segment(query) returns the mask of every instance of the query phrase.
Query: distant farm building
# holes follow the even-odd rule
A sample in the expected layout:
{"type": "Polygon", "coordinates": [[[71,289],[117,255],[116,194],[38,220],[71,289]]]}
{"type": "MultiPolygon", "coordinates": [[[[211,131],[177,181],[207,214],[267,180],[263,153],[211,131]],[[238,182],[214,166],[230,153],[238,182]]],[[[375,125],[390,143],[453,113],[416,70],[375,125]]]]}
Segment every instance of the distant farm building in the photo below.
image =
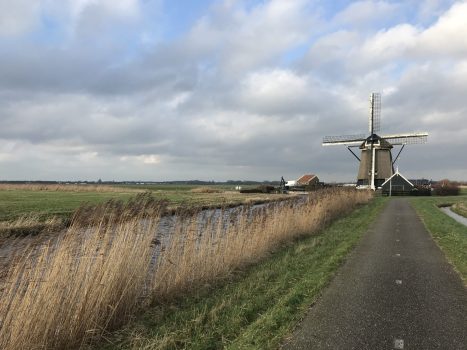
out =
{"type": "Polygon", "coordinates": [[[308,186],[315,185],[319,183],[319,180],[317,176],[313,174],[306,174],[302,176],[296,181],[298,186],[308,186]]]}
{"type": "Polygon", "coordinates": [[[410,195],[413,189],[414,189],[414,185],[407,179],[397,170],[397,171],[382,184],[382,193],[386,195],[410,195]]]}
{"type": "Polygon", "coordinates": [[[319,182],[319,179],[316,175],[312,174],[303,174],[299,179],[295,180],[291,180],[286,182],[285,186],[287,190],[312,190],[322,186],[322,183],[319,182]]]}

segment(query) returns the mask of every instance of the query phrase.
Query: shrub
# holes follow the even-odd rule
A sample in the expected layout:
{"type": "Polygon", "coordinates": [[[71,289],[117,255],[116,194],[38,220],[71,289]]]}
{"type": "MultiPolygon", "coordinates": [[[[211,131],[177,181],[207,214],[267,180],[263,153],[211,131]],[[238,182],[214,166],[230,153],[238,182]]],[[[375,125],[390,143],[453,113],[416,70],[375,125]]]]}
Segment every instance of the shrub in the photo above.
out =
{"type": "Polygon", "coordinates": [[[443,179],[443,180],[438,181],[433,187],[435,195],[442,196],[460,195],[460,188],[458,183],[456,182],[451,181],[447,179],[443,179]]]}
{"type": "Polygon", "coordinates": [[[266,185],[261,185],[255,188],[243,189],[242,190],[241,188],[240,193],[272,193],[275,191],[275,187],[274,186],[266,185]]]}

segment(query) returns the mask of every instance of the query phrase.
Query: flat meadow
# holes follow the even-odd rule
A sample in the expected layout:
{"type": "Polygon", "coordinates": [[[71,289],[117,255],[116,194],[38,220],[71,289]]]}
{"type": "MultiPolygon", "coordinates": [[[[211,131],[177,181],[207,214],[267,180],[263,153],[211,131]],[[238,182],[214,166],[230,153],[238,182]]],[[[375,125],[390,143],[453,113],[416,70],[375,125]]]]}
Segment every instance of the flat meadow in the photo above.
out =
{"type": "Polygon", "coordinates": [[[13,220],[20,217],[30,215],[46,218],[56,215],[61,216],[68,216],[83,203],[96,204],[112,199],[127,200],[138,193],[149,192],[157,199],[169,201],[169,206],[174,207],[181,205],[220,206],[266,201],[279,198],[286,198],[284,196],[259,193],[253,194],[242,194],[234,190],[235,186],[217,185],[200,186],[188,185],[121,185],[117,186],[105,185],[98,186],[92,185],[18,185],[0,184],[0,221],[13,220]]]}

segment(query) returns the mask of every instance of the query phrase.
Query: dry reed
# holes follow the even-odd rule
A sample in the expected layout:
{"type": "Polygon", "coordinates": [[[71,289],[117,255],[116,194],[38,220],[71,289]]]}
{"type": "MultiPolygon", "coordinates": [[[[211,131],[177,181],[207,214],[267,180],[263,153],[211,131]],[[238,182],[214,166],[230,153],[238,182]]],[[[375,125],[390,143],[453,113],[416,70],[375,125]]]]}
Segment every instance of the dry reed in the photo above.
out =
{"type": "Polygon", "coordinates": [[[59,191],[68,192],[142,192],[145,190],[139,189],[123,188],[110,185],[93,185],[85,184],[87,185],[69,184],[4,184],[0,184],[0,191],[11,191],[15,190],[28,191],[38,191],[61,192],[59,191]]]}
{"type": "Polygon", "coordinates": [[[4,350],[15,349],[59,349],[79,347],[83,341],[102,334],[103,330],[114,327],[125,321],[142,294],[151,260],[151,243],[154,236],[148,233],[155,231],[162,205],[147,198],[141,198],[136,202],[131,202],[116,212],[114,203],[100,206],[112,219],[96,221],[85,231],[79,222],[71,226],[63,236],[40,247],[36,247],[11,267],[4,284],[0,304],[0,348],[4,350]],[[141,210],[135,216],[134,209],[135,205],[141,210]]]}
{"type": "Polygon", "coordinates": [[[111,202],[92,212],[83,211],[76,213],[73,224],[60,239],[31,251],[10,269],[0,299],[0,348],[5,350],[16,349],[50,349],[75,348],[124,322],[137,306],[144,302],[172,297],[198,285],[226,275],[234,269],[258,260],[285,242],[301,235],[315,233],[333,219],[349,212],[358,204],[368,201],[371,196],[367,191],[344,190],[319,191],[305,199],[297,199],[255,207],[245,206],[235,209],[203,211],[180,209],[175,216],[164,218],[173,224],[160,231],[160,214],[166,205],[144,196],[125,205],[111,202]],[[86,222],[88,229],[83,231],[83,212],[91,216],[86,222]],[[159,225],[159,237],[154,237],[159,225]]]}
{"type": "Polygon", "coordinates": [[[159,257],[153,284],[155,298],[167,298],[226,274],[239,267],[256,261],[277,248],[280,244],[303,235],[316,233],[332,220],[348,213],[358,204],[367,202],[372,196],[368,191],[333,189],[314,193],[302,201],[298,199],[266,205],[256,209],[245,206],[240,212],[233,214],[225,210],[213,212],[210,217],[204,219],[204,223],[200,228],[199,221],[199,214],[177,221],[171,233],[172,239],[163,247],[163,251],[159,257]]]}
{"type": "Polygon", "coordinates": [[[220,193],[224,192],[222,189],[210,187],[198,187],[190,190],[191,193],[220,193]]]}
{"type": "Polygon", "coordinates": [[[33,235],[45,232],[55,232],[65,227],[65,219],[55,216],[50,217],[43,219],[37,214],[33,213],[28,215],[24,215],[12,221],[0,221],[0,238],[5,237],[14,236],[18,236],[33,235]]]}

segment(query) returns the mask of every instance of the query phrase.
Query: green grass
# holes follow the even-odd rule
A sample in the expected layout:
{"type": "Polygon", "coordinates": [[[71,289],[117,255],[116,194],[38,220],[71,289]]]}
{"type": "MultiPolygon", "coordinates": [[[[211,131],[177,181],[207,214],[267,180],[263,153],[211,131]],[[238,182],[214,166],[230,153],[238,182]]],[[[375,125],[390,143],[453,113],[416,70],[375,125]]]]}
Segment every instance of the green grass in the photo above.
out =
{"type": "Polygon", "coordinates": [[[466,200],[455,203],[453,207],[451,207],[452,211],[453,211],[459,215],[463,216],[467,218],[467,198],[466,200]]]}
{"type": "MultiPolygon", "coordinates": [[[[198,206],[210,206],[233,205],[241,204],[250,201],[264,201],[275,198],[281,197],[282,195],[257,193],[251,194],[242,194],[235,190],[235,185],[190,185],[178,184],[174,185],[168,184],[156,184],[152,185],[125,185],[121,188],[135,189],[149,191],[158,199],[164,199],[169,201],[171,206],[177,206],[182,204],[186,204],[198,206]],[[210,188],[221,191],[218,193],[194,193],[190,191],[198,188],[210,188]]],[[[246,186],[242,185],[242,188],[252,188],[257,186],[248,185],[246,186]]]]}
{"type": "Polygon", "coordinates": [[[467,284],[467,228],[464,224],[459,223],[439,210],[438,206],[460,202],[466,202],[467,196],[458,196],[456,197],[441,197],[413,198],[411,201],[425,225],[450,262],[460,274],[465,283],[467,284]]]}
{"type": "Polygon", "coordinates": [[[228,279],[218,283],[217,286],[207,286],[182,299],[156,305],[148,309],[137,319],[122,331],[109,335],[109,343],[98,346],[99,349],[217,349],[275,349],[292,330],[311,304],[315,302],[338,268],[383,207],[386,198],[376,198],[370,205],[362,206],[346,217],[338,220],[317,235],[297,240],[258,264],[237,272],[228,279]]]}
{"type": "Polygon", "coordinates": [[[23,215],[33,214],[37,214],[41,217],[46,217],[55,215],[62,216],[68,215],[75,209],[84,203],[97,203],[116,198],[125,200],[135,195],[135,193],[101,192],[75,192],[53,191],[10,190],[12,191],[0,191],[0,221],[15,219],[23,215]]]}
{"type": "MultiPolygon", "coordinates": [[[[96,204],[111,199],[121,199],[125,201],[137,194],[135,190],[150,191],[155,198],[169,200],[170,206],[174,207],[184,204],[200,206],[215,206],[239,204],[251,201],[265,201],[279,197],[282,195],[258,194],[243,194],[232,191],[217,193],[192,193],[191,190],[202,186],[180,185],[159,185],[135,186],[119,186],[122,191],[110,192],[98,191],[94,192],[54,191],[32,190],[28,189],[0,190],[0,221],[12,220],[24,215],[36,214],[43,218],[54,216],[68,216],[83,203],[96,204]]],[[[222,190],[226,190],[225,186],[208,186],[222,190]]]]}
{"type": "MultiPolygon", "coordinates": [[[[181,184],[146,184],[142,185],[136,184],[137,185],[130,184],[132,185],[118,185],[113,187],[118,187],[132,189],[152,191],[183,192],[188,192],[193,189],[201,187],[206,187],[218,189],[223,190],[234,190],[236,185],[229,185],[225,184],[219,185],[203,185],[181,184]]],[[[245,186],[248,187],[256,187],[254,186],[245,186]]]]}
{"type": "Polygon", "coordinates": [[[136,185],[130,184],[132,185],[118,185],[114,187],[118,187],[131,189],[135,189],[147,191],[170,191],[183,192],[187,192],[195,188],[200,186],[193,185],[175,184],[176,185],[168,184],[152,184],[136,185]]]}

